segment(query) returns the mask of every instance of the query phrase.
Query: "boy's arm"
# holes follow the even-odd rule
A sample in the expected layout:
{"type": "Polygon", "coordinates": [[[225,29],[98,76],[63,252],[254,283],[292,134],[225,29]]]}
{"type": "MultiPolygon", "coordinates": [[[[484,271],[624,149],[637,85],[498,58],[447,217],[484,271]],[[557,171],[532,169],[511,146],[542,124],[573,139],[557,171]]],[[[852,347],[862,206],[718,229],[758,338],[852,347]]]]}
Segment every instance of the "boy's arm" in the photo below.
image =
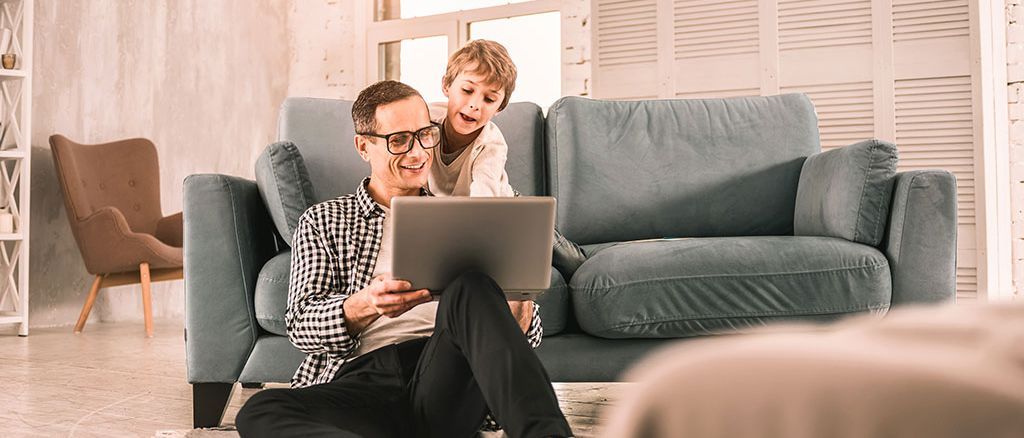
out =
{"type": "Polygon", "coordinates": [[[485,132],[481,133],[482,138],[480,144],[476,146],[482,149],[471,164],[471,171],[470,196],[511,197],[516,194],[511,186],[505,169],[508,147],[502,135],[495,125],[485,128],[485,132]]]}
{"type": "Polygon", "coordinates": [[[290,342],[306,354],[326,352],[336,356],[344,357],[355,351],[358,342],[348,331],[344,313],[344,305],[349,295],[341,292],[339,276],[341,267],[337,257],[328,241],[311,219],[312,215],[306,214],[301,218],[294,235],[286,319],[287,332],[290,342]]]}

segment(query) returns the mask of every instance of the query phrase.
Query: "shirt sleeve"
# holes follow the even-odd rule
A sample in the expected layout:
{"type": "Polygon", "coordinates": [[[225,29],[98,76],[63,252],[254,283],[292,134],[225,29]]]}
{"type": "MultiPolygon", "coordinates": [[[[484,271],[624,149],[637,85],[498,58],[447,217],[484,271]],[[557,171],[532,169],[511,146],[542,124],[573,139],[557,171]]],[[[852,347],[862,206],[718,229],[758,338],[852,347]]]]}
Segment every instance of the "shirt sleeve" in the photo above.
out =
{"type": "Polygon", "coordinates": [[[342,306],[349,295],[341,292],[339,277],[340,268],[337,254],[327,242],[309,215],[304,215],[300,221],[293,237],[291,268],[286,316],[287,333],[290,340],[298,349],[308,354],[326,352],[334,356],[344,357],[356,350],[357,340],[348,334],[342,306]]]}
{"type": "Polygon", "coordinates": [[[526,333],[527,339],[532,348],[536,348],[541,344],[543,336],[543,331],[540,313],[540,306],[535,300],[533,303],[533,313],[530,325],[526,333]]]}

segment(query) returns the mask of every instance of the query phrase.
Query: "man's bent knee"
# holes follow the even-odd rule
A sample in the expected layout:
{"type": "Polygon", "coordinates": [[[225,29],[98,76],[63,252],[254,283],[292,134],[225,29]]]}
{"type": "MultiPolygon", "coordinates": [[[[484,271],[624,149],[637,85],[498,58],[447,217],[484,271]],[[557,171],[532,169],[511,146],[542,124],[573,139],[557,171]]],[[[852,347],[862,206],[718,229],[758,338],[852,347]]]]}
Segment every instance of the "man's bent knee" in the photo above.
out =
{"type": "Polygon", "coordinates": [[[250,397],[239,411],[235,418],[236,427],[242,432],[262,418],[276,411],[275,406],[279,406],[283,403],[287,403],[284,392],[288,389],[268,389],[258,392],[250,397]]]}
{"type": "Polygon", "coordinates": [[[450,283],[442,295],[442,301],[447,296],[447,301],[458,300],[469,297],[489,294],[504,297],[503,291],[491,277],[479,271],[472,270],[463,273],[450,283]]]}

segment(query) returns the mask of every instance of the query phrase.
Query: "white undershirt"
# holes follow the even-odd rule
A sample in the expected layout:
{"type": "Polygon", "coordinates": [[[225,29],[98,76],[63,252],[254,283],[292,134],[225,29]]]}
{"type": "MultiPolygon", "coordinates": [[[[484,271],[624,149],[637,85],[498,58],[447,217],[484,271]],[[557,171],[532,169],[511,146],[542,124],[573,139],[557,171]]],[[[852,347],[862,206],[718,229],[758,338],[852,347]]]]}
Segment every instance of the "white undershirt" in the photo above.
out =
{"type": "MultiPolygon", "coordinates": [[[[432,301],[417,306],[396,318],[381,316],[365,328],[357,337],[360,342],[355,352],[349,359],[354,358],[391,344],[396,344],[406,341],[431,336],[433,332],[438,301],[432,301]]],[[[392,271],[392,223],[389,208],[381,206],[385,213],[381,242],[381,246],[373,272],[374,277],[392,271]]]]}

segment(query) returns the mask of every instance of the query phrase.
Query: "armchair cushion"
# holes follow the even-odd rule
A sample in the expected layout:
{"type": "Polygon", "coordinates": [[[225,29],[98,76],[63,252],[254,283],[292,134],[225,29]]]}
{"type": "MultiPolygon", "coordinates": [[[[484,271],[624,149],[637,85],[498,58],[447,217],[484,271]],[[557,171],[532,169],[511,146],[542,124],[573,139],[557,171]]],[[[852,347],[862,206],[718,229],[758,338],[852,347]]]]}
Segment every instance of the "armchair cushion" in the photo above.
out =
{"type": "Polygon", "coordinates": [[[294,143],[286,141],[269,144],[257,159],[255,175],[260,194],[266,205],[276,229],[286,243],[290,246],[295,228],[302,213],[316,202],[313,186],[302,156],[294,143]]]}
{"type": "Polygon", "coordinates": [[[135,232],[131,229],[123,213],[117,208],[108,206],[96,209],[93,213],[79,221],[79,225],[73,229],[88,272],[92,274],[114,273],[135,271],[139,269],[139,262],[148,262],[151,269],[172,268],[179,268],[183,266],[183,248],[170,246],[150,234],[135,232]]]}
{"type": "Polygon", "coordinates": [[[869,246],[829,237],[760,236],[711,238],[665,239],[620,243],[593,253],[570,280],[571,301],[576,319],[584,332],[604,338],[673,338],[712,334],[759,326],[779,320],[830,321],[851,313],[885,311],[891,302],[891,284],[889,266],[883,252],[869,246]]]}
{"type": "Polygon", "coordinates": [[[158,219],[155,235],[159,240],[171,246],[178,247],[182,247],[183,243],[183,221],[182,212],[178,213],[158,219]]]}
{"type": "Polygon", "coordinates": [[[815,236],[836,237],[877,247],[884,237],[897,162],[897,151],[894,144],[877,140],[869,140],[844,147],[812,155],[803,164],[797,191],[794,218],[794,234],[800,236],[815,236]]]}

